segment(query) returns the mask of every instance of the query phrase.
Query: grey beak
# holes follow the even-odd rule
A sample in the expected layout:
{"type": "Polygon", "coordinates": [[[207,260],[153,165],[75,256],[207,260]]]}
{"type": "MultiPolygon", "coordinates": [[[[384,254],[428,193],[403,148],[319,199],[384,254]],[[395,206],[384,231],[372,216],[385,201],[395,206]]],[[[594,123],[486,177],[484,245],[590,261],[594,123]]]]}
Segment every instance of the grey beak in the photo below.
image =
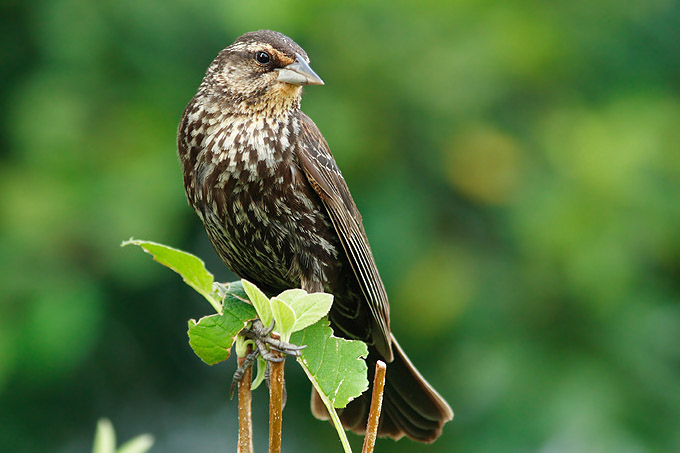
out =
{"type": "Polygon", "coordinates": [[[296,58],[295,62],[277,70],[279,74],[276,80],[300,86],[307,85],[324,85],[323,81],[311,68],[300,54],[296,54],[296,58]]]}

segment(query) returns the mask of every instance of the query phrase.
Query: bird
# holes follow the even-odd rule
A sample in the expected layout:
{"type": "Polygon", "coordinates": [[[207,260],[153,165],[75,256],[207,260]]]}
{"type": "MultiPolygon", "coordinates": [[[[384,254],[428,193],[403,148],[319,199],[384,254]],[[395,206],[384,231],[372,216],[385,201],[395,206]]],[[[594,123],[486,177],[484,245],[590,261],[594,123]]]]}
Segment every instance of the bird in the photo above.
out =
{"type": "MultiPolygon", "coordinates": [[[[369,382],[378,359],[388,363],[386,382],[378,435],[396,440],[405,437],[430,444],[440,436],[444,424],[454,418],[450,406],[416,369],[391,333],[388,297],[373,257],[359,211],[326,141],[316,125],[301,109],[302,87],[325,84],[312,69],[307,53],[289,37],[272,29],[244,33],[219,53],[209,66],[196,94],[184,110],[178,127],[177,144],[185,191],[189,203],[205,226],[208,236],[218,255],[235,274],[254,283],[270,296],[291,288],[301,288],[309,292],[333,293],[334,299],[328,317],[336,335],[365,342],[368,346],[369,382]]],[[[369,390],[338,411],[345,429],[364,434],[370,403],[369,390]]],[[[317,418],[328,419],[328,414],[318,395],[313,392],[311,410],[317,418]]]]}

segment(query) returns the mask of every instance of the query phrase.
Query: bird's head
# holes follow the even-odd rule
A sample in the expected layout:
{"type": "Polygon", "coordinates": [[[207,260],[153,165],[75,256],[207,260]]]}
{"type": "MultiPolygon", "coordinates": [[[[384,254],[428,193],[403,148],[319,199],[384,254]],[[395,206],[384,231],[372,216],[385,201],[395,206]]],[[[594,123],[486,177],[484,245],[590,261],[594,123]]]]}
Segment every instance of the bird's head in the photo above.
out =
{"type": "Polygon", "coordinates": [[[324,85],[323,81],[310,67],[306,52],[290,38],[278,32],[267,30],[261,30],[242,35],[233,44],[221,51],[209,67],[200,89],[204,94],[210,96],[236,113],[247,114],[275,114],[299,107],[303,85],[324,85]]]}

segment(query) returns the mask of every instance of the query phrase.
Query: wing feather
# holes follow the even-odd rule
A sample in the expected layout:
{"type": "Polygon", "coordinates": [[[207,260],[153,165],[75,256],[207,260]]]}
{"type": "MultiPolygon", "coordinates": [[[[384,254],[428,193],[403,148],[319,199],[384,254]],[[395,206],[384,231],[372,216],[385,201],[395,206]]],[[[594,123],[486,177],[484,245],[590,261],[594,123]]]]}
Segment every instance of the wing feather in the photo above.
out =
{"type": "Polygon", "coordinates": [[[365,232],[360,214],[352,198],[346,183],[331,153],[327,143],[312,120],[300,111],[301,126],[300,135],[300,145],[297,150],[300,163],[311,185],[319,196],[326,209],[340,239],[368,306],[374,326],[372,337],[376,347],[388,361],[392,361],[391,339],[389,323],[389,305],[385,289],[377,269],[365,232]]]}

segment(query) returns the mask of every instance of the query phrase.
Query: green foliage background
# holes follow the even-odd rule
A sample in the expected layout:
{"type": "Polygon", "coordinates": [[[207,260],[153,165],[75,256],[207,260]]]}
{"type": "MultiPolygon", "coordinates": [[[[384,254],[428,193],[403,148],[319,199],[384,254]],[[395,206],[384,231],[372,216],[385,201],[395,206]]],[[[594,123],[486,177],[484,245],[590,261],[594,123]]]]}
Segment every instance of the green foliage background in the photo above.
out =
{"type": "MultiPolygon", "coordinates": [[[[149,431],[158,439],[153,452],[228,451],[236,443],[235,404],[225,402],[233,362],[210,369],[192,355],[185,337],[187,319],[209,314],[212,309],[171,273],[119,242],[133,235],[170,244],[202,256],[220,281],[233,280],[210,248],[200,223],[185,202],[175,148],[175,126],[213,56],[242,32],[268,27],[287,33],[306,49],[327,86],[308,89],[302,105],[326,136],[359,205],[392,305],[393,328],[407,352],[453,406],[457,416],[434,446],[382,441],[377,452],[460,451],[650,452],[680,450],[680,38],[680,4],[675,0],[562,2],[520,1],[314,2],[310,1],[60,0],[30,2],[6,0],[0,21],[0,450],[20,452],[89,451],[97,418],[109,416],[123,439],[149,431]]],[[[320,451],[339,447],[330,425],[311,420],[305,377],[289,372],[289,402],[283,424],[286,451],[320,451]]],[[[265,446],[266,396],[256,394],[257,445],[265,446]]]]}

